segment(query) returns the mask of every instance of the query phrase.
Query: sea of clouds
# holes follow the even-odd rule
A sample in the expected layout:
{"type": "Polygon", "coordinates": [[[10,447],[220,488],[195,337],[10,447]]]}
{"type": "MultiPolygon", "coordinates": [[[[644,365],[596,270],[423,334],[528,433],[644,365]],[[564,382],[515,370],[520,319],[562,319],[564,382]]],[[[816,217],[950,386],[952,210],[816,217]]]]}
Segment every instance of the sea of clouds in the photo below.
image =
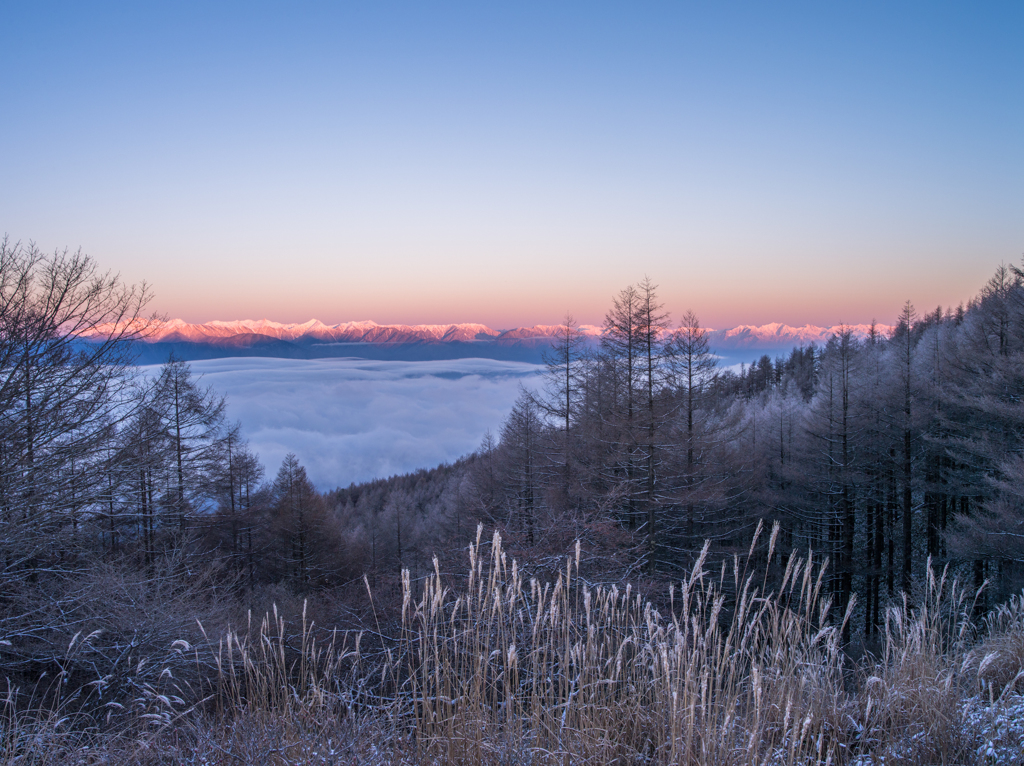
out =
{"type": "Polygon", "coordinates": [[[295,452],[313,482],[322,490],[434,466],[454,460],[477,449],[488,429],[495,435],[523,386],[538,389],[542,367],[531,364],[480,359],[415,362],[386,362],[355,359],[294,360],[263,358],[235,358],[189,362],[194,376],[226,397],[228,420],[240,421],[244,435],[272,478],[286,453],[295,452]]]}

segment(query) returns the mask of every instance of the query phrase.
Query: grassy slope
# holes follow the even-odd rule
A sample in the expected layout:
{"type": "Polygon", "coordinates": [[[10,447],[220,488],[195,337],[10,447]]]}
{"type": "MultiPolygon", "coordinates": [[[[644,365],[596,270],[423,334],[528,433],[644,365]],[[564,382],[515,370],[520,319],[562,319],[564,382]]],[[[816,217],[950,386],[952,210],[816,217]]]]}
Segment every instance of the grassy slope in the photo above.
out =
{"type": "MultiPolygon", "coordinates": [[[[840,647],[842,615],[832,615],[823,594],[826,566],[811,558],[789,557],[779,579],[746,570],[741,560],[712,573],[702,558],[671,596],[671,613],[661,614],[629,588],[591,589],[577,578],[578,551],[553,583],[525,582],[496,537],[472,547],[469,575],[454,592],[439,573],[420,585],[404,581],[401,627],[397,636],[321,634],[304,619],[293,627],[277,614],[194,644],[179,639],[168,648],[159,671],[113,698],[111,676],[72,685],[56,677],[44,704],[16,704],[12,690],[1,720],[0,763],[350,763],[567,764],[1024,763],[1024,604],[1019,598],[989,616],[980,635],[970,620],[973,596],[937,574],[930,577],[921,603],[889,609],[881,653],[854,665],[840,647]],[[765,593],[769,581],[783,583],[765,593]]],[[[77,637],[68,653],[89,654],[90,636],[77,637]]],[[[136,658],[140,677],[147,658],[136,658]]]]}

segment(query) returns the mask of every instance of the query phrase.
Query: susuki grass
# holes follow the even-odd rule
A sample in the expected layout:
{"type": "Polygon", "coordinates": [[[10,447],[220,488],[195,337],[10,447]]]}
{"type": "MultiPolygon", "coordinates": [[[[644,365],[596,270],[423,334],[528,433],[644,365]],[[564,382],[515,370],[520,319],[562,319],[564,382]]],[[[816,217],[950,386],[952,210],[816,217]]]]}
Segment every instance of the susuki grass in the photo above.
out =
{"type": "Polygon", "coordinates": [[[447,763],[478,763],[511,756],[528,763],[751,763],[835,760],[840,752],[842,712],[846,706],[840,626],[829,623],[828,604],[821,596],[823,570],[810,559],[790,558],[778,593],[765,596],[754,574],[743,575],[737,563],[713,576],[705,570],[704,554],[672,600],[672,613],[663,615],[628,588],[590,588],[573,577],[578,558],[570,557],[554,584],[524,583],[515,563],[508,561],[495,534],[486,564],[479,543],[470,551],[471,569],[465,593],[453,594],[445,588],[439,572],[426,584],[418,604],[404,604],[405,651],[409,664],[407,705],[421,753],[447,763]],[[740,586],[737,603],[727,610],[723,593],[726,576],[740,586]]]}
{"type": "MultiPolygon", "coordinates": [[[[168,666],[161,683],[132,701],[90,702],[84,697],[26,709],[11,689],[3,705],[0,763],[100,762],[227,763],[674,764],[1021,763],[1024,741],[1004,712],[1021,709],[1024,606],[1018,598],[989,616],[980,641],[970,620],[974,597],[940,574],[930,575],[920,604],[900,603],[888,610],[881,653],[854,665],[840,644],[846,615],[832,614],[825,590],[827,563],[812,556],[789,556],[779,572],[748,571],[739,558],[711,568],[706,549],[660,611],[629,587],[590,587],[578,577],[579,547],[552,583],[526,579],[495,534],[488,545],[478,533],[466,579],[454,587],[438,570],[418,584],[404,574],[400,623],[393,636],[322,633],[304,615],[294,628],[275,612],[200,643],[174,642],[179,667],[168,666]],[[190,668],[191,684],[175,683],[175,669],[190,668]],[[111,705],[125,710],[111,719],[111,705]]],[[[769,536],[767,561],[775,561],[777,529],[769,536]]]]}

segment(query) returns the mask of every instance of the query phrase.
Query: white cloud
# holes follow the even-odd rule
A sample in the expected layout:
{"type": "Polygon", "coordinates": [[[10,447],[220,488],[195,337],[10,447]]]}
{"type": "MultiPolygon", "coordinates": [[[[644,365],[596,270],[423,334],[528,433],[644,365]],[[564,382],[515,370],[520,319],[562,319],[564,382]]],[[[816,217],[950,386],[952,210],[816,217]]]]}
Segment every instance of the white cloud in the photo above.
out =
{"type": "Polygon", "coordinates": [[[259,454],[271,477],[286,454],[294,451],[316,485],[324,490],[451,461],[478,448],[487,429],[495,433],[517,397],[520,384],[536,389],[540,367],[531,364],[480,359],[419,362],[387,362],[351,359],[297,360],[253,358],[236,358],[190,362],[194,376],[228,398],[228,418],[240,421],[253,450],[259,454]]]}

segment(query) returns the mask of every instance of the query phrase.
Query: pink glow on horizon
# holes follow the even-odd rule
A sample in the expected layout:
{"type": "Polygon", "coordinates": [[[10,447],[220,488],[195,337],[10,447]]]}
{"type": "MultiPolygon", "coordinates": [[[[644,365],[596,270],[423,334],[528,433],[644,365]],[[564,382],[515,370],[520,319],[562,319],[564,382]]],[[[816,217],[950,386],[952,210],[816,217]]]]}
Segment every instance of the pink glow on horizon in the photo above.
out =
{"type": "Polygon", "coordinates": [[[133,263],[121,273],[128,282],[150,281],[157,293],[152,308],[163,315],[196,323],[255,316],[285,323],[302,323],[314,317],[327,324],[369,319],[381,325],[407,325],[479,323],[497,329],[560,324],[568,311],[579,324],[601,325],[617,293],[648,276],[658,285],[658,297],[675,322],[690,309],[704,326],[720,328],[780,322],[789,326],[893,323],[909,298],[921,314],[967,302],[977,295],[1000,262],[997,258],[938,257],[930,269],[922,269],[913,261],[877,254],[872,258],[850,260],[837,256],[816,261],[805,259],[790,263],[767,258],[739,260],[723,257],[705,261],[657,258],[629,260],[611,270],[599,262],[587,263],[553,254],[546,264],[482,257],[478,262],[434,263],[408,268],[396,258],[380,263],[342,260],[328,263],[294,252],[285,264],[255,261],[247,268],[212,265],[199,277],[194,269],[176,265],[172,259],[133,263]]]}
{"type": "MultiPolygon", "coordinates": [[[[351,322],[328,325],[317,320],[311,320],[301,323],[279,323],[268,320],[213,321],[200,324],[174,320],[137,320],[128,328],[112,325],[99,325],[84,333],[84,337],[102,337],[124,333],[138,333],[138,339],[153,343],[162,341],[208,343],[243,335],[258,335],[289,341],[314,339],[328,343],[402,343],[427,341],[468,342],[487,340],[514,342],[523,339],[553,338],[561,335],[566,325],[539,325],[500,331],[480,324],[424,325],[383,325],[371,321],[351,322]]],[[[849,331],[857,338],[865,338],[873,331],[883,336],[891,334],[893,326],[884,324],[869,324],[826,326],[807,325],[795,327],[778,323],[770,323],[762,326],[743,325],[731,328],[705,327],[720,341],[732,340],[744,344],[763,345],[824,343],[835,333],[849,331]]],[[[603,334],[603,328],[595,325],[579,325],[578,331],[595,339],[603,334]]],[[[672,331],[667,328],[662,335],[667,337],[672,331]]]]}
{"type": "MultiPolygon", "coordinates": [[[[254,307],[253,302],[239,298],[226,300],[214,308],[186,301],[157,301],[153,308],[163,315],[199,324],[215,321],[236,321],[233,317],[259,317],[282,323],[303,323],[314,317],[328,325],[357,321],[371,321],[381,325],[444,325],[478,323],[497,330],[563,323],[567,311],[551,305],[566,305],[577,324],[601,326],[615,294],[613,290],[600,300],[589,296],[570,297],[542,306],[530,301],[488,301],[473,297],[462,302],[457,295],[444,306],[426,300],[418,305],[406,302],[399,307],[385,296],[372,300],[344,301],[307,301],[302,308],[280,299],[254,307]],[[501,303],[511,303],[515,308],[507,308],[501,303]]],[[[932,312],[937,306],[953,308],[972,299],[985,282],[981,280],[972,285],[959,285],[935,289],[878,290],[874,295],[823,293],[817,296],[777,295],[743,295],[723,298],[699,293],[687,301],[686,296],[668,295],[662,290],[663,302],[674,325],[687,310],[693,310],[704,327],[728,328],[744,325],[760,326],[775,323],[798,327],[808,325],[827,327],[843,324],[893,323],[908,298],[920,313],[932,312]]]]}

